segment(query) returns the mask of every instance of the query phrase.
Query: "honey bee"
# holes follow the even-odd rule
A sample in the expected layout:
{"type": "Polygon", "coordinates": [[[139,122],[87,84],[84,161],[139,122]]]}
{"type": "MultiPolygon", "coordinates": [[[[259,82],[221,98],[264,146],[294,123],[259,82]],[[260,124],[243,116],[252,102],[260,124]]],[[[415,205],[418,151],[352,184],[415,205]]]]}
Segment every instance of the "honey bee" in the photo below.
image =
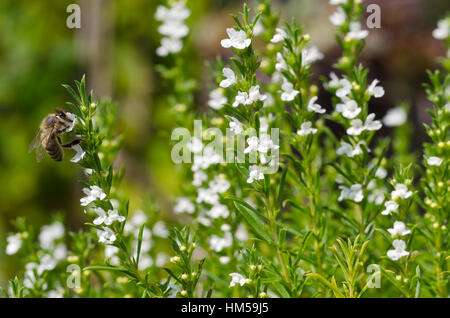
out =
{"type": "Polygon", "coordinates": [[[36,148],[36,157],[38,162],[40,162],[44,154],[44,149],[52,159],[56,161],[61,161],[63,157],[63,147],[68,148],[80,143],[81,139],[76,139],[71,142],[66,144],[62,144],[61,136],[65,133],[71,131],[76,123],[76,119],[73,114],[64,111],[57,108],[54,113],[47,115],[40,124],[40,128],[30,145],[29,152],[33,152],[31,151],[36,148]]]}

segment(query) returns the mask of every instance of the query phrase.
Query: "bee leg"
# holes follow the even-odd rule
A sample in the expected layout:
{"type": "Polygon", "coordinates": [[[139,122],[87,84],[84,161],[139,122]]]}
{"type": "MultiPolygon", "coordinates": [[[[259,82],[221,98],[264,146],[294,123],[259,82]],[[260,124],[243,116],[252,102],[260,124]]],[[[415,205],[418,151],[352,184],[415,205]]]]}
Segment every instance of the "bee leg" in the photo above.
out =
{"type": "Polygon", "coordinates": [[[66,144],[62,144],[62,147],[69,148],[78,144],[81,142],[81,139],[76,139],[72,141],[71,142],[66,144]]]}

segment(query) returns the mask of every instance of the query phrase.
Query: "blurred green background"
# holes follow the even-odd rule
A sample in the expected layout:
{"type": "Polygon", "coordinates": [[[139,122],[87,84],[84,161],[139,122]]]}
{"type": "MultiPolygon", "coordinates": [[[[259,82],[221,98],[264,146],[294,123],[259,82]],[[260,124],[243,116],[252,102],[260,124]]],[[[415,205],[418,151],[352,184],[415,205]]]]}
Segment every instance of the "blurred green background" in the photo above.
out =
{"type": "MultiPolygon", "coordinates": [[[[64,162],[56,163],[47,158],[40,163],[36,162],[34,154],[28,154],[28,147],[43,117],[58,107],[63,108],[70,98],[60,84],[71,84],[86,73],[88,87],[93,89],[96,97],[109,96],[119,105],[117,129],[124,137],[124,146],[117,159],[117,164],[126,166],[126,175],[123,186],[131,202],[131,209],[138,209],[148,195],[152,195],[165,214],[170,211],[173,197],[179,193],[181,180],[176,177],[170,158],[170,130],[174,123],[167,109],[166,93],[154,66],[166,60],[155,55],[160,40],[154,15],[157,6],[164,3],[158,0],[86,0],[80,1],[68,0],[48,1],[0,0],[0,286],[16,271],[14,257],[5,255],[6,233],[12,230],[11,223],[17,216],[24,216],[37,227],[49,222],[51,215],[58,212],[64,215],[68,226],[73,230],[81,228],[83,215],[79,202],[82,187],[78,182],[82,177],[76,166],[69,162],[67,153],[64,162]],[[81,6],[81,29],[66,28],[66,7],[74,2],[81,6]]],[[[450,9],[449,1],[433,0],[376,0],[367,2],[381,5],[381,29],[372,30],[363,54],[363,62],[371,68],[370,77],[380,78],[387,94],[371,106],[378,116],[383,116],[388,109],[404,101],[411,105],[411,123],[417,127],[414,147],[419,148],[424,136],[421,122],[429,120],[425,110],[429,106],[420,83],[427,81],[425,68],[437,68],[436,57],[445,53],[442,45],[431,37],[431,33],[441,15],[450,9]]],[[[190,60],[185,71],[200,84],[195,99],[197,109],[205,109],[208,91],[212,86],[204,60],[213,60],[216,56],[229,57],[230,51],[223,50],[219,43],[225,35],[225,28],[234,25],[230,15],[242,9],[243,1],[207,0],[188,0],[187,5],[192,12],[187,22],[191,30],[184,49],[190,60]]],[[[311,41],[326,55],[315,67],[316,79],[321,75],[328,75],[340,52],[334,40],[334,28],[327,18],[335,9],[325,0],[294,0],[290,1],[274,1],[273,9],[281,11],[282,19],[289,22],[292,16],[311,34],[311,41]]],[[[322,90],[319,100],[329,109],[329,96],[322,90]]],[[[246,1],[250,7],[256,7],[257,1],[246,1]]]]}

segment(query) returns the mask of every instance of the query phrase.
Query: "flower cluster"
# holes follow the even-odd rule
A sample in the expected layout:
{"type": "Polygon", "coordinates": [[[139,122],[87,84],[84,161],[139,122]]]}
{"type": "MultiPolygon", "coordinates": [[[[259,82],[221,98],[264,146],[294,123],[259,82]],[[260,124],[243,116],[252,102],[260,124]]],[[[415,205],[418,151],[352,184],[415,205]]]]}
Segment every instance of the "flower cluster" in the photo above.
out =
{"type": "Polygon", "coordinates": [[[160,6],[159,5],[155,14],[155,19],[163,23],[158,29],[159,33],[164,36],[161,40],[161,46],[157,48],[156,53],[160,56],[166,56],[169,54],[180,52],[183,46],[182,38],[186,37],[189,33],[189,29],[185,22],[185,21],[190,15],[190,10],[186,8],[184,2],[174,2],[171,7],[160,6]]]}

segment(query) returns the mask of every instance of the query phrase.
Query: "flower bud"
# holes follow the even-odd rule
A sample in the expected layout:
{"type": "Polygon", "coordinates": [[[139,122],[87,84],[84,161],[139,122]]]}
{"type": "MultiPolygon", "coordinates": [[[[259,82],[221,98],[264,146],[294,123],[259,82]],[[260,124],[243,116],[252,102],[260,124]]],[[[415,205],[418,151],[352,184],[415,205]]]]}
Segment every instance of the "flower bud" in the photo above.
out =
{"type": "Polygon", "coordinates": [[[121,276],[123,277],[118,277],[117,280],[118,283],[121,284],[125,284],[129,282],[129,279],[127,277],[121,276]]]}
{"type": "Polygon", "coordinates": [[[184,297],[185,296],[187,295],[187,291],[186,290],[182,290],[180,293],[180,295],[184,297]]]}
{"type": "Polygon", "coordinates": [[[170,258],[170,262],[175,263],[179,262],[181,259],[179,258],[181,257],[175,256],[170,258]]]}
{"type": "Polygon", "coordinates": [[[178,104],[176,105],[175,106],[175,111],[182,113],[186,111],[187,108],[185,104],[178,104]]]}
{"type": "Polygon", "coordinates": [[[79,261],[79,257],[75,255],[71,255],[67,257],[67,261],[70,263],[77,263],[79,261]]]}
{"type": "Polygon", "coordinates": [[[186,274],[182,274],[181,277],[182,280],[186,280],[190,277],[186,274]]]}

